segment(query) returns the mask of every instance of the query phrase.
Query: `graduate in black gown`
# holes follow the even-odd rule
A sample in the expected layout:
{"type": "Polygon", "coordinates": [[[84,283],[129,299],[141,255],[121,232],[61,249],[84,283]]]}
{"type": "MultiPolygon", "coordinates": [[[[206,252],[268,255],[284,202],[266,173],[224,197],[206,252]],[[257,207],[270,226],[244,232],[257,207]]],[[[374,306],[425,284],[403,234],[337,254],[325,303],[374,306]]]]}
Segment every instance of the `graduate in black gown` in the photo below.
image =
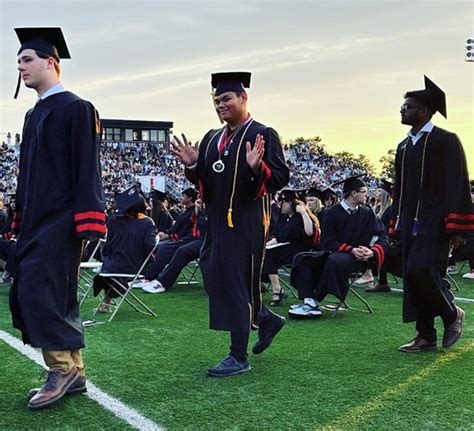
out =
{"type": "MultiPolygon", "coordinates": [[[[99,157],[100,141],[100,123],[98,114],[93,105],[65,89],[60,82],[60,58],[71,58],[60,28],[25,29],[15,29],[22,45],[18,53],[20,77],[28,88],[34,88],[40,99],[26,115],[20,150],[20,166],[16,197],[16,210],[13,226],[18,236],[15,253],[16,267],[14,281],[10,294],[10,304],[14,327],[20,329],[25,343],[41,348],[45,362],[49,369],[47,382],[29,401],[28,407],[33,410],[51,405],[67,393],[86,391],[83,363],[80,350],[84,347],[84,336],[77,298],[78,271],[83,239],[95,240],[105,234],[105,200],[102,187],[99,157]]],[[[19,78],[16,96],[20,86],[19,78]]]]}
{"type": "Polygon", "coordinates": [[[332,294],[342,302],[346,297],[349,290],[349,279],[351,275],[369,267],[376,273],[383,264],[384,256],[384,249],[386,236],[383,228],[372,210],[365,206],[367,195],[367,188],[364,182],[358,177],[352,177],[344,180],[343,194],[344,200],[326,211],[321,229],[321,251],[301,253],[296,256],[292,264],[291,282],[298,290],[299,298],[303,300],[303,304],[292,306],[289,311],[290,318],[315,318],[321,315],[319,304],[328,294],[332,294]]]}
{"type": "MultiPolygon", "coordinates": [[[[151,218],[145,215],[147,206],[144,198],[139,192],[135,186],[115,195],[119,213],[114,214],[108,222],[108,230],[107,239],[102,251],[103,264],[101,269],[101,273],[112,273],[135,274],[142,265],[146,258],[155,246],[157,232],[155,224],[151,218]]],[[[98,275],[94,278],[93,289],[96,297],[103,289],[106,293],[103,303],[98,311],[107,313],[112,311],[110,305],[111,299],[119,295],[110,288],[104,278],[98,275]]],[[[126,286],[127,280],[122,283],[126,286]]]]}
{"type": "Polygon", "coordinates": [[[394,199],[390,235],[393,242],[401,241],[404,285],[403,322],[416,322],[417,335],[413,341],[400,347],[401,352],[416,352],[437,349],[437,337],[433,319],[440,315],[444,325],[443,347],[450,348],[461,336],[465,311],[453,304],[453,295],[445,277],[450,246],[456,248],[463,243],[463,236],[473,232],[474,227],[467,166],[462,144],[456,134],[433,125],[431,118],[437,110],[446,118],[446,101],[444,92],[425,76],[425,90],[407,92],[400,111],[402,124],[412,126],[407,136],[398,146],[396,156],[396,171],[394,199]]]}
{"type": "Polygon", "coordinates": [[[179,248],[193,240],[192,231],[196,220],[195,207],[195,202],[198,197],[198,193],[194,188],[190,187],[182,191],[181,203],[186,209],[177,217],[176,221],[170,229],[164,232],[160,231],[158,233],[160,239],[160,243],[156,250],[154,259],[145,270],[144,275],[144,279],[137,281],[133,286],[137,288],[142,288],[153,282],[170,261],[175,253],[179,248]]]}
{"type": "Polygon", "coordinates": [[[194,260],[199,258],[200,254],[200,250],[203,244],[207,229],[207,215],[201,199],[197,199],[195,203],[195,216],[193,219],[193,227],[190,236],[186,242],[183,241],[179,247],[174,252],[169,262],[154,280],[138,284],[145,292],[154,294],[165,292],[171,288],[179,276],[184,267],[194,260]]]}
{"type": "Polygon", "coordinates": [[[306,206],[304,202],[298,199],[298,191],[294,190],[283,190],[280,195],[281,203],[281,211],[273,232],[270,236],[270,240],[268,241],[262,271],[262,281],[271,283],[272,287],[272,299],[271,306],[277,306],[282,305],[284,300],[287,296],[280,284],[278,273],[278,269],[283,266],[291,263],[295,255],[301,252],[310,250],[315,246],[319,245],[320,234],[319,223],[318,219],[314,216],[306,206]]]}
{"type": "Polygon", "coordinates": [[[166,232],[170,230],[173,224],[174,220],[170,213],[168,211],[165,205],[167,198],[166,194],[160,191],[154,189],[151,193],[151,197],[152,207],[151,216],[156,226],[158,232],[166,232]]]}
{"type": "Polygon", "coordinates": [[[250,370],[247,348],[250,330],[259,327],[259,338],[253,349],[254,354],[261,353],[269,346],[273,338],[284,325],[284,319],[274,314],[262,303],[260,287],[261,269],[270,221],[272,194],[286,185],[289,179],[289,170],[286,164],[279,137],[275,130],[255,121],[247,110],[248,95],[245,89],[250,86],[250,73],[223,73],[212,75],[212,85],[215,90],[214,102],[218,113],[227,124],[221,129],[209,131],[202,139],[198,149],[183,136],[183,141],[175,137],[174,153],[179,156],[186,166],[186,176],[197,185],[208,212],[208,230],[201,253],[200,261],[206,290],[209,296],[211,329],[231,331],[231,344],[230,353],[220,364],[208,370],[210,376],[227,376],[250,370]]]}

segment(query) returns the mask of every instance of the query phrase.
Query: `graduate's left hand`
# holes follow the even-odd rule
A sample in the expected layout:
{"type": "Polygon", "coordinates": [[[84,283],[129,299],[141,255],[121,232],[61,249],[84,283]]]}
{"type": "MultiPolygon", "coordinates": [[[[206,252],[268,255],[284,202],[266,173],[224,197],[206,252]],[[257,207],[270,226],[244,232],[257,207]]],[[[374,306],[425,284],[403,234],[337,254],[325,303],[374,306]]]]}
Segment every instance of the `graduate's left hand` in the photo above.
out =
{"type": "Polygon", "coordinates": [[[460,247],[465,244],[466,238],[461,235],[455,235],[455,236],[451,238],[451,244],[450,244],[453,249],[456,249],[460,247]]]}
{"type": "Polygon", "coordinates": [[[263,157],[264,151],[264,147],[265,141],[262,135],[258,134],[255,141],[253,148],[251,147],[251,143],[247,141],[246,146],[246,158],[247,162],[251,169],[254,175],[257,176],[259,172],[259,168],[263,157]]]}

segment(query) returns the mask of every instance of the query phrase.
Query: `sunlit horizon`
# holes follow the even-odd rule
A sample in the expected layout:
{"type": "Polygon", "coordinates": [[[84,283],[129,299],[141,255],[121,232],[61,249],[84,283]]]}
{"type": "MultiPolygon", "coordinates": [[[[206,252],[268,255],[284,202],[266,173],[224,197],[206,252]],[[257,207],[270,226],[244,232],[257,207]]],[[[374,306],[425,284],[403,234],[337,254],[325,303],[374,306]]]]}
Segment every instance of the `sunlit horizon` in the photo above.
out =
{"type": "Polygon", "coordinates": [[[12,97],[16,81],[16,55],[19,45],[12,28],[30,26],[62,26],[73,59],[62,61],[62,81],[67,88],[93,103],[104,118],[174,121],[173,133],[184,133],[193,140],[199,140],[208,130],[219,126],[210,97],[210,74],[219,71],[244,70],[252,72],[252,83],[249,92],[249,110],[257,120],[276,129],[284,142],[300,137],[311,138],[319,135],[327,150],[333,153],[343,151],[367,155],[376,169],[380,169],[379,159],[403,139],[410,128],[400,123],[399,109],[406,91],[423,88],[423,75],[427,75],[447,93],[448,120],[437,114],[432,118],[435,125],[456,133],[463,142],[471,177],[474,177],[473,85],[474,64],[464,61],[464,46],[467,38],[474,36],[473,2],[469,1],[381,1],[297,1],[290,4],[286,2],[142,1],[74,1],[69,3],[1,0],[1,53],[2,59],[0,137],[4,141],[5,132],[20,133],[25,113],[36,101],[35,92],[23,87],[16,102],[12,97]],[[412,16],[423,16],[423,20],[413,20],[412,16]]]}

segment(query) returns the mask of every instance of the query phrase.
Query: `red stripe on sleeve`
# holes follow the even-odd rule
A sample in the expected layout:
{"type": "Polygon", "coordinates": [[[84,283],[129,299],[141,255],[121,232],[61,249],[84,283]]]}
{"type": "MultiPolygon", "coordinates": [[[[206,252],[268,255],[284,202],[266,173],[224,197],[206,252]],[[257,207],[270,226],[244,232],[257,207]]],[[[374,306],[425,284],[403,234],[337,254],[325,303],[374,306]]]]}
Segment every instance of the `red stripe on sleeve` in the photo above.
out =
{"type": "Polygon", "coordinates": [[[76,231],[78,232],[91,231],[95,231],[101,233],[106,233],[106,226],[101,224],[95,223],[87,223],[76,226],[76,231]]]}
{"type": "Polygon", "coordinates": [[[95,219],[100,220],[105,222],[106,218],[105,214],[101,212],[92,211],[88,211],[88,212],[77,213],[74,215],[74,219],[76,222],[79,221],[86,219],[95,219]]]}

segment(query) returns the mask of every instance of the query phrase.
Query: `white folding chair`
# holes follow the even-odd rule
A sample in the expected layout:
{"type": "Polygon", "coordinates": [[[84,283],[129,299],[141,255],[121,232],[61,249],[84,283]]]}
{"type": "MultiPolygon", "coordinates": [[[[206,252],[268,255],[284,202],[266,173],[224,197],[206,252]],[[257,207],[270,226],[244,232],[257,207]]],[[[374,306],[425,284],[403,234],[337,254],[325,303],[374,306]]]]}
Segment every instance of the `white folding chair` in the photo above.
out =
{"type": "MultiPolygon", "coordinates": [[[[81,262],[79,268],[79,274],[78,293],[81,297],[79,303],[81,307],[85,300],[88,296],[92,288],[94,276],[90,271],[96,270],[101,268],[102,262],[98,261],[94,261],[95,256],[99,249],[102,243],[105,243],[105,239],[98,239],[97,244],[86,262],[81,262]]],[[[90,241],[87,241],[84,247],[84,251],[90,243],[90,241]]]]}
{"type": "MultiPolygon", "coordinates": [[[[139,279],[143,278],[142,272],[158,246],[159,241],[157,241],[154,247],[150,252],[138,270],[136,274],[118,273],[104,273],[100,272],[96,276],[101,277],[110,289],[117,294],[119,299],[115,299],[108,305],[114,310],[108,320],[110,323],[124,302],[130,305],[135,311],[155,317],[158,315],[139,298],[132,291],[133,284],[139,279]],[[126,284],[124,284],[123,280],[127,280],[126,284]]],[[[93,312],[92,322],[95,323],[94,319],[98,311],[105,303],[107,297],[107,293],[93,312]]]]}

